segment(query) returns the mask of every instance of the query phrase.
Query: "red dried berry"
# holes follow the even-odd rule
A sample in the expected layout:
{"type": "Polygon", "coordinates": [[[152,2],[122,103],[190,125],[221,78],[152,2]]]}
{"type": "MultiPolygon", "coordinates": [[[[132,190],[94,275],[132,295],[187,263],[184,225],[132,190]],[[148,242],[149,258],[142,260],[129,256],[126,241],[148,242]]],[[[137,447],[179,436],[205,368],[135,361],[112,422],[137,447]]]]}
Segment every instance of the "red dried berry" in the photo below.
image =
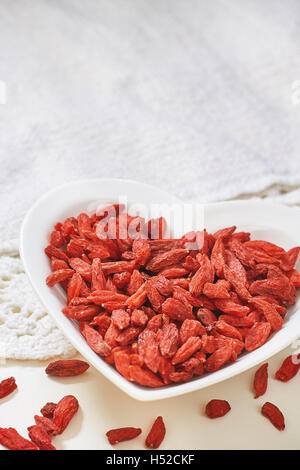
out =
{"type": "Polygon", "coordinates": [[[300,366],[300,355],[289,355],[283,362],[281,366],[277,371],[275,375],[275,378],[283,382],[286,382],[290,380],[298,373],[300,366]]]}
{"type": "Polygon", "coordinates": [[[16,389],[17,389],[17,385],[14,377],[10,377],[10,378],[4,380],[0,382],[0,399],[1,399],[9,395],[16,389]]]}
{"type": "Polygon", "coordinates": [[[53,424],[58,428],[58,434],[60,434],[64,431],[75,414],[77,413],[79,406],[77,399],[73,396],[69,395],[70,396],[66,396],[59,401],[53,415],[53,424]]]}
{"type": "Polygon", "coordinates": [[[28,434],[32,442],[33,442],[37,445],[40,450],[56,450],[56,448],[52,445],[51,438],[42,425],[35,425],[28,428],[28,434]]]}
{"type": "Polygon", "coordinates": [[[146,447],[153,449],[155,449],[159,448],[161,444],[165,437],[166,431],[165,425],[162,417],[160,415],[155,421],[146,439],[145,443],[146,447]]]}
{"type": "Polygon", "coordinates": [[[78,360],[59,360],[49,364],[46,369],[46,374],[50,376],[63,377],[77,376],[82,374],[89,368],[89,364],[84,361],[78,360]]]}
{"type": "Polygon", "coordinates": [[[52,402],[49,402],[44,405],[44,406],[40,411],[41,413],[45,418],[52,419],[53,417],[54,412],[57,406],[57,404],[52,402]]]}
{"type": "Polygon", "coordinates": [[[142,431],[140,428],[126,427],[122,428],[120,428],[111,430],[106,433],[108,440],[111,445],[115,445],[119,443],[120,442],[133,439],[140,435],[142,431]]]}
{"type": "Polygon", "coordinates": [[[39,450],[39,448],[32,442],[24,438],[13,428],[0,428],[0,443],[5,447],[11,450],[39,450]]]}
{"type": "Polygon", "coordinates": [[[285,422],[284,417],[282,413],[277,406],[269,402],[266,402],[263,406],[261,410],[262,415],[268,418],[271,422],[277,429],[281,431],[285,429],[285,422]]]}
{"type": "Polygon", "coordinates": [[[206,406],[205,412],[208,417],[212,419],[222,417],[227,414],[230,410],[231,408],[228,402],[224,400],[216,399],[212,399],[206,406]]]}
{"type": "Polygon", "coordinates": [[[267,390],[268,380],[268,363],[264,363],[256,372],[254,378],[254,386],[255,394],[254,398],[257,398],[265,394],[266,390],[267,390]]]}

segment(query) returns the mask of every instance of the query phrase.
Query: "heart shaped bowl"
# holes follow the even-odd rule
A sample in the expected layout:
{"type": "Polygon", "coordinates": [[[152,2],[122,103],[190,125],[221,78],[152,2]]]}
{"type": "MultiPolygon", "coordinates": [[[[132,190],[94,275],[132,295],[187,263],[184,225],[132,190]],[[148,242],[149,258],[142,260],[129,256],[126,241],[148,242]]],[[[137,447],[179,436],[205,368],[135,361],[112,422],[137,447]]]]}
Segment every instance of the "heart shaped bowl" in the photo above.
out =
{"type": "MultiPolygon", "coordinates": [[[[21,229],[20,250],[25,269],[35,290],[43,304],[58,326],[74,346],[99,372],[133,398],[142,401],[149,401],[163,399],[188,393],[214,384],[238,374],[264,361],[290,344],[300,336],[300,295],[294,306],[289,309],[282,329],[271,336],[263,346],[253,352],[241,354],[235,363],[229,364],[216,372],[204,375],[187,383],[171,385],[156,389],[150,389],[125,380],[114,368],[92,351],[79,331],[77,324],[63,315],[61,311],[66,304],[66,295],[59,285],[52,288],[47,287],[45,280],[50,271],[49,261],[43,251],[49,242],[49,236],[55,223],[97,206],[100,203],[107,205],[119,201],[119,195],[127,196],[129,212],[133,215],[143,215],[140,211],[135,214],[130,211],[130,204],[139,203],[145,207],[155,204],[173,205],[179,203],[178,199],[153,186],[126,180],[110,179],[98,179],[74,182],[52,190],[35,203],[26,216],[21,229]]],[[[204,224],[208,231],[213,232],[224,227],[236,225],[238,231],[250,231],[253,239],[263,239],[277,244],[286,249],[299,245],[300,221],[300,209],[254,200],[215,203],[204,205],[201,223],[196,217],[194,229],[201,230],[204,224]]],[[[167,215],[162,208],[160,215],[167,215]]]]}

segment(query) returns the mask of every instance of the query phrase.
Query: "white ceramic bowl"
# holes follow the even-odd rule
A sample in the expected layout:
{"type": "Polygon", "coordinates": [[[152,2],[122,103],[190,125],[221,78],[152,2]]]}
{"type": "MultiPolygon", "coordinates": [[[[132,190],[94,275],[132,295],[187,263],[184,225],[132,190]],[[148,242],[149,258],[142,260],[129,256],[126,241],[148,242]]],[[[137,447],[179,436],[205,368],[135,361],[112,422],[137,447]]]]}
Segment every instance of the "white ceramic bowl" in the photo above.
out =
{"type": "MultiPolygon", "coordinates": [[[[179,203],[176,198],[161,190],[152,186],[131,181],[112,179],[73,182],[53,190],[37,201],[26,216],[21,230],[20,251],[25,268],[34,288],[48,312],[50,313],[58,326],[74,346],[95,368],[126,393],[137,400],[148,401],[167,398],[183,394],[203,388],[238,374],[264,361],[291,343],[300,335],[300,297],[287,314],[282,330],[273,335],[262,347],[252,352],[241,355],[236,362],[227,366],[212,374],[208,374],[184,384],[176,384],[156,389],[149,389],[127,381],[112,367],[104,362],[100,357],[91,350],[80,333],[76,324],[65,317],[61,312],[66,302],[65,294],[60,287],[50,288],[46,286],[45,279],[50,272],[49,261],[44,253],[53,225],[57,222],[86,210],[89,203],[100,199],[104,202],[110,203],[117,200],[120,194],[128,196],[129,202],[138,202],[146,204],[157,203],[179,203]]],[[[210,232],[236,224],[239,230],[250,231],[253,239],[264,239],[278,244],[287,249],[299,244],[300,222],[300,210],[279,205],[258,201],[232,201],[205,205],[204,213],[205,226],[210,232]]]]}

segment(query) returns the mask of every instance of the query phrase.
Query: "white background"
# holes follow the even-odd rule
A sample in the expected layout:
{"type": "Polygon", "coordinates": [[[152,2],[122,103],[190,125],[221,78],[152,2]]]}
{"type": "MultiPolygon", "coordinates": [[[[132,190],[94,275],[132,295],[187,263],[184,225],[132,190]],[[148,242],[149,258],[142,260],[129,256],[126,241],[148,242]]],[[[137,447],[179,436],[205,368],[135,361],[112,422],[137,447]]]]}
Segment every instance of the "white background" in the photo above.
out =
{"type": "Polygon", "coordinates": [[[284,358],[293,351],[289,348],[269,360],[269,385],[265,395],[257,399],[253,398],[253,377],[257,367],[219,384],[181,397],[153,402],[138,402],[129,397],[91,368],[84,374],[75,378],[49,378],[45,373],[46,363],[24,363],[9,361],[1,370],[1,377],[14,375],[19,386],[19,390],[1,401],[1,427],[15,427],[26,438],[28,426],[34,424],[33,417],[47,401],[57,401],[67,394],[73,394],[79,400],[80,409],[63,434],[53,438],[53,444],[59,449],[144,449],[144,442],[154,420],[159,415],[163,416],[167,431],[166,437],[160,449],[299,449],[299,427],[300,415],[299,398],[300,374],[286,384],[273,379],[284,358]],[[113,447],[108,443],[105,434],[108,430],[124,426],[142,427],[143,433],[137,439],[121,443],[113,447]],[[260,408],[268,400],[277,405],[285,415],[286,427],[285,431],[279,431],[264,417],[260,413],[260,408]],[[212,421],[204,415],[205,404],[213,398],[225,399],[230,403],[232,410],[224,417],[212,421]]]}

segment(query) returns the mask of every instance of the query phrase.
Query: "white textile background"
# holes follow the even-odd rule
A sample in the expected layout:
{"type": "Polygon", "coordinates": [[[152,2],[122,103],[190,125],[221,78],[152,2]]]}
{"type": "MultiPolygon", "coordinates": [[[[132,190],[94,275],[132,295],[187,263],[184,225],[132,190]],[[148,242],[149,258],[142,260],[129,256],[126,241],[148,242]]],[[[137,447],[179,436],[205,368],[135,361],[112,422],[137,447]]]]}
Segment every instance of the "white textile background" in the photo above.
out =
{"type": "Polygon", "coordinates": [[[299,43],[300,3],[296,0],[244,0],[214,0],[84,0],[0,0],[0,79],[6,84],[7,96],[5,105],[0,106],[0,242],[17,236],[22,217],[31,204],[46,190],[65,181],[96,176],[126,177],[152,183],[165,188],[187,201],[211,201],[232,198],[242,193],[255,193],[273,184],[300,185],[300,108],[293,99],[292,84],[300,78],[299,43]]]}
{"type": "MultiPolygon", "coordinates": [[[[0,82],[6,85],[6,104],[0,104],[0,242],[17,238],[22,218],[33,202],[44,192],[54,186],[70,180],[93,177],[125,177],[155,184],[168,190],[186,201],[202,202],[266,194],[289,204],[300,203],[300,107],[293,87],[300,78],[299,41],[300,3],[296,0],[207,1],[203,0],[51,0],[0,0],[0,82]],[[281,187],[288,193],[281,196],[281,187]]],[[[0,303],[0,335],[13,345],[14,357],[24,357],[22,333],[14,331],[8,341],[7,331],[8,305],[15,309],[15,302],[7,300],[7,296],[0,303]]],[[[14,313],[20,316],[25,311],[27,338],[26,350],[36,356],[36,334],[44,329],[31,327],[34,316],[27,314],[36,308],[31,305],[14,313]]],[[[43,358],[51,354],[54,345],[44,340],[43,358]]],[[[12,270],[23,270],[13,260],[10,265],[12,270]]],[[[0,263],[7,263],[7,254],[2,254],[0,263]]]]}

